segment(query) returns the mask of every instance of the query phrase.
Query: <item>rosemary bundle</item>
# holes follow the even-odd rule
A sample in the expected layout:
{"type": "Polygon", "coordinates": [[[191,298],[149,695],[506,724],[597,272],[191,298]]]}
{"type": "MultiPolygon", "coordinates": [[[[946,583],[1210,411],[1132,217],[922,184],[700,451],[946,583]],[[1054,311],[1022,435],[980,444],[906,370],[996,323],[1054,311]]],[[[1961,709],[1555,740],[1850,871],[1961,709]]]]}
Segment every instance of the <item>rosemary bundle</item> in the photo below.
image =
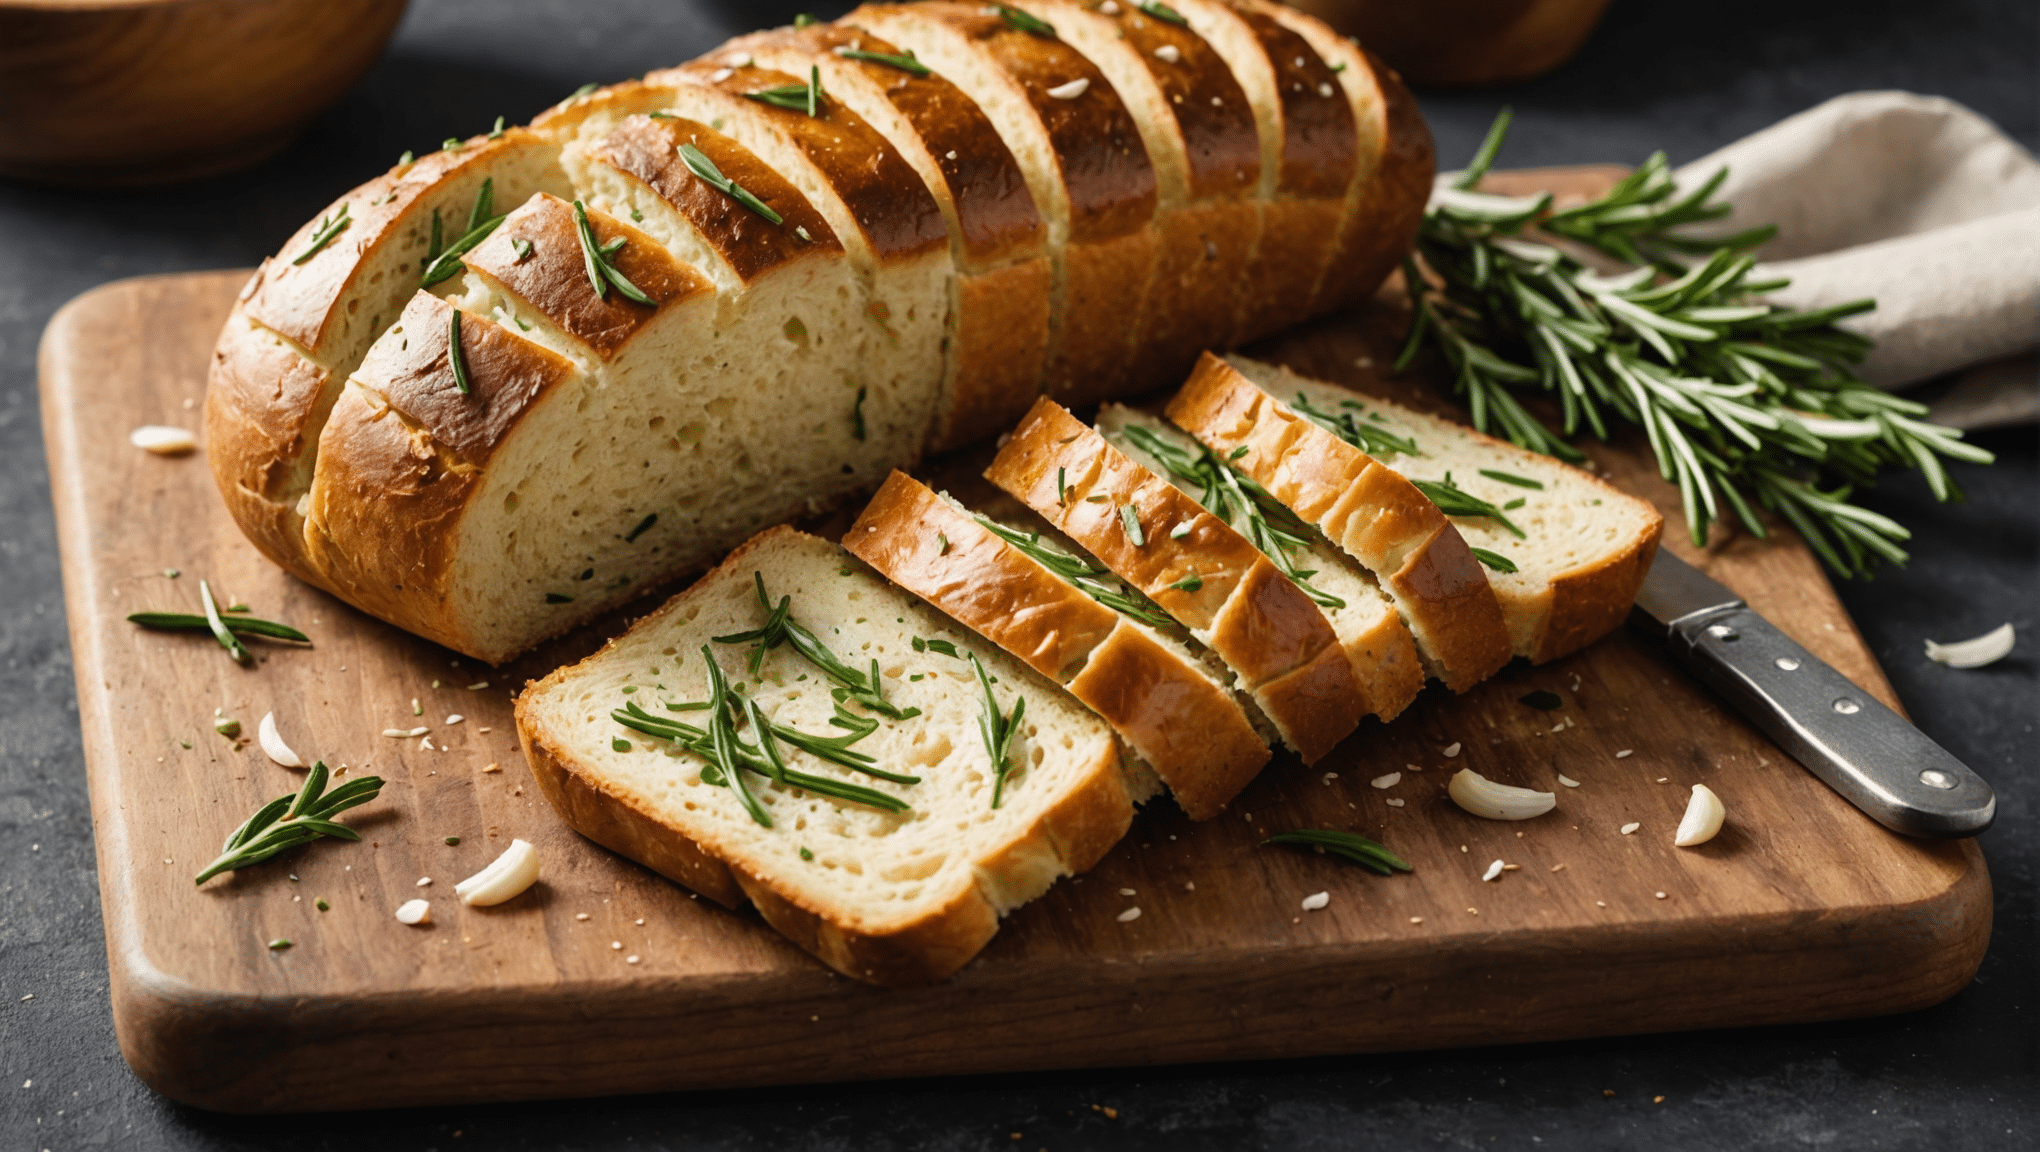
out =
{"type": "Polygon", "coordinates": [[[1869,299],[1803,312],[1762,300],[1789,281],[1753,279],[1755,249],[1776,234],[1771,226],[1706,241],[1680,235],[1677,227],[1727,216],[1730,205],[1711,202],[1727,171],[1680,195],[1661,152],[1594,202],[1553,213],[1551,196],[1503,197],[1473,191],[1499,151],[1512,117],[1504,108],[1468,169],[1434,193],[1419,230],[1416,257],[1403,266],[1413,308],[1411,327],[1394,369],[1400,373],[1426,345],[1442,354],[1477,429],[1495,431],[1523,447],[1576,462],[1584,458],[1564,440],[1584,428],[1605,441],[1624,424],[1643,427],[1664,478],[1679,485],[1685,520],[1697,545],[1727,510],[1754,536],[1768,535],[1759,507],[1782,516],[1837,574],[1866,575],[1881,561],[1904,564],[1908,529],[1851,501],[1854,489],[1888,467],[1920,468],[1937,500],[1960,498],[1942,458],[1989,464],[1993,454],[1963,441],[1961,432],[1922,421],[1926,406],[1871,388],[1853,374],[1871,343],[1837,323],[1875,307],[1869,299]],[[1556,395],[1563,425],[1556,433],[1522,406],[1518,389],[1556,395]],[[1625,273],[1603,276],[1538,231],[1633,266],[1625,273]]]}

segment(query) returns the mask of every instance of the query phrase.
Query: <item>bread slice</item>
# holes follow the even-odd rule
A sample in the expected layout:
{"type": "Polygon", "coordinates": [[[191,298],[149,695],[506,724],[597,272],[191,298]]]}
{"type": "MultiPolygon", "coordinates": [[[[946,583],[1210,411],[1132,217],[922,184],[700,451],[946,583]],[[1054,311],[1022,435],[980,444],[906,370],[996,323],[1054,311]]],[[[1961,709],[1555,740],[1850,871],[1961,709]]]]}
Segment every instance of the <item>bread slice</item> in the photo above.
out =
{"type": "Polygon", "coordinates": [[[759,157],[801,192],[829,223],[865,291],[863,343],[845,367],[866,375],[873,390],[925,399],[916,451],[929,440],[946,375],[954,274],[941,208],[913,168],[887,140],[840,100],[818,98],[816,115],[750,98],[759,92],[807,84],[808,79],[755,65],[734,68],[710,59],[648,74],[645,82],[672,86],[668,111],[724,133],[759,157]]]}
{"type": "Polygon", "coordinates": [[[1034,533],[1029,547],[1094,570],[1088,594],[1010,541],[1031,535],[1000,524],[997,531],[946,495],[940,495],[903,473],[894,472],[843,539],[847,548],[887,577],[1055,681],[1105,719],[1158,774],[1192,820],[1215,817],[1271,756],[1228,684],[1213,674],[1164,613],[1052,539],[1034,533]]]}
{"type": "MultiPolygon", "coordinates": [[[[1275,545],[1263,550],[1278,567],[1301,578],[1293,580],[1322,610],[1352,663],[1367,700],[1367,710],[1385,721],[1394,719],[1423,687],[1424,672],[1411,634],[1374,575],[1307,525],[1293,521],[1285,525],[1276,517],[1270,527],[1292,532],[1304,542],[1286,547],[1275,545]]],[[[1206,493],[1179,471],[1181,462],[1207,459],[1214,467],[1220,462],[1192,437],[1150,413],[1113,403],[1100,408],[1096,428],[1106,441],[1135,463],[1196,499],[1212,499],[1228,524],[1244,536],[1253,539],[1247,512],[1237,502],[1206,493]],[[1172,459],[1156,454],[1156,447],[1172,459]]]]}
{"type": "Polygon", "coordinates": [[[929,69],[896,66],[905,50],[850,24],[816,24],[797,29],[784,28],[735,39],[711,58],[726,65],[747,57],[762,66],[800,77],[818,65],[828,97],[842,101],[889,142],[917,172],[942,209],[955,268],[947,377],[930,451],[958,446],[1001,432],[1022,414],[1039,390],[1048,346],[1053,273],[1046,249],[1048,229],[1035,206],[1018,162],[983,111],[950,81],[929,69]]]}
{"type": "Polygon", "coordinates": [[[1307,419],[1257,385],[1245,372],[1266,373],[1251,361],[1206,356],[1166,410],[1169,419],[1219,454],[1374,574],[1410,629],[1429,674],[1460,693],[1501,668],[1511,657],[1510,637],[1494,592],[1459,530],[1409,480],[1307,419]]]}
{"type": "Polygon", "coordinates": [[[1307,303],[1323,269],[1333,256],[1345,198],[1359,171],[1358,142],[1352,108],[1341,93],[1337,75],[1309,42],[1259,8],[1213,0],[1186,0],[1179,8],[1193,29],[1206,39],[1225,61],[1247,97],[1258,126],[1262,157],[1258,194],[1262,219],[1229,344],[1243,344],[1292,324],[1298,302],[1307,303]]]}
{"type": "Polygon", "coordinates": [[[1117,393],[1127,372],[1158,244],[1152,224],[1157,204],[1156,176],[1133,116],[1103,72],[1075,48],[1056,37],[1024,30],[995,6],[934,0],[910,5],[866,4],[843,19],[913,52],[929,67],[954,83],[983,110],[1020,163],[1034,202],[1048,224],[1050,259],[1056,260],[1050,351],[1043,392],[1079,404],[1117,393]]]}
{"type": "Polygon", "coordinates": [[[1319,19],[1273,0],[1238,0],[1304,39],[1332,69],[1352,112],[1357,144],[1354,177],[1347,191],[1338,230],[1310,298],[1308,313],[1314,316],[1359,305],[1369,298],[1410,248],[1431,192],[1436,168],[1433,140],[1416,102],[1394,70],[1319,19]]]}
{"type": "Polygon", "coordinates": [[[1026,417],[987,470],[986,477],[1043,516],[1111,570],[1153,600],[1224,660],[1285,743],[1310,764],[1325,755],[1376,706],[1360,673],[1323,610],[1248,540],[1183,492],[1132,461],[1058,405],[1044,398],[1026,417]]]}
{"type": "MultiPolygon", "coordinates": [[[[780,527],[760,534],[708,575],[593,656],[527,687],[515,707],[520,739],[541,788],[560,816],[582,834],[728,907],[749,899],[769,925],[837,971],[873,984],[904,985],[942,980],[970,960],[995,934],[1000,916],[1043,893],[1058,877],[1089,869],[1123,835],[1154,778],[1124,768],[1111,729],[1049,681],[878,578],[832,543],[780,527]],[[814,735],[843,736],[831,720],[845,712],[873,729],[851,747],[884,772],[918,778],[911,785],[873,778],[776,740],[786,769],[876,790],[907,806],[898,811],[849,801],[740,769],[746,788],[773,823],[763,826],[702,755],[617,722],[613,714],[634,704],[651,719],[711,728],[709,711],[668,711],[666,705],[708,702],[712,688],[704,648],[739,698],[753,701],[769,723],[814,735]],[[749,669],[749,644],[715,642],[768,624],[757,583],[776,603],[787,597],[793,619],[858,672],[876,660],[884,704],[901,719],[831,696],[832,681],[786,643],[766,651],[756,674],[749,669]],[[1010,715],[1025,699],[999,787],[980,727],[986,693],[969,663],[927,648],[928,639],[973,652],[991,678],[999,709],[1010,715]]],[[[748,745],[759,739],[740,715],[732,735],[748,745]]]]}
{"type": "Polygon", "coordinates": [[[205,429],[208,455],[222,498],[259,551],[303,580],[328,586],[304,555],[302,502],[310,488],[320,433],[348,375],[358,366],[371,343],[398,317],[416,288],[436,237],[443,245],[458,240],[485,183],[497,212],[507,211],[537,192],[566,192],[567,185],[548,137],[522,129],[510,129],[493,139],[479,136],[413,162],[405,162],[347,194],[297,231],[250,279],[225,325],[208,378],[205,429]],[[321,222],[337,227],[320,244],[321,222]]]}
{"type": "MultiPolygon", "coordinates": [[[[1656,553],[1663,518],[1650,503],[1623,492],[1577,468],[1454,423],[1265,364],[1233,356],[1227,367],[1267,395],[1285,398],[1292,411],[1298,397],[1342,427],[1349,416],[1355,428],[1377,429],[1416,448],[1417,455],[1394,450],[1376,438],[1372,459],[1413,481],[1449,482],[1476,499],[1496,507],[1523,535],[1519,536],[1493,517],[1459,515],[1448,518],[1468,544],[1501,559],[1488,565],[1487,578],[1499,602],[1514,653],[1541,664],[1577,650],[1622,624],[1656,553]]],[[[1341,450],[1359,451],[1339,437],[1331,437],[1341,450]]]]}
{"type": "Polygon", "coordinates": [[[1133,4],[1104,5],[1076,0],[1023,0],[1019,7],[1052,25],[1061,39],[1077,48],[1105,74],[1132,114],[1157,177],[1157,259],[1134,335],[1133,363],[1121,394],[1134,394],[1177,383],[1188,373],[1198,353],[1230,332],[1261,221],[1258,196],[1261,160],[1257,126],[1243,90],[1221,56],[1187,24],[1133,4]]]}

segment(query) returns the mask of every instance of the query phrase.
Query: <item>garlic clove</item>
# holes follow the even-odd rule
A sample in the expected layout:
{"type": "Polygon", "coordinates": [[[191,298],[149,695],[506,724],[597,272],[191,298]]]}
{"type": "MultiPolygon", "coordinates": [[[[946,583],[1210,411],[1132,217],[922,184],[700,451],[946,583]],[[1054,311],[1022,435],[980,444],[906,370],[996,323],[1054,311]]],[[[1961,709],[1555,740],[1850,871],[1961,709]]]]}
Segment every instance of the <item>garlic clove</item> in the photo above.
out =
{"type": "Polygon", "coordinates": [[[1556,794],[1495,783],[1470,769],[1462,769],[1449,781],[1448,792],[1455,803],[1470,813],[1490,819],[1505,820],[1523,820],[1543,815],[1556,807],[1556,794]]]}
{"type": "Polygon", "coordinates": [[[422,926],[431,924],[431,911],[429,902],[423,899],[413,899],[402,904],[395,912],[395,918],[401,923],[412,926],[422,926]]]}
{"type": "Polygon", "coordinates": [[[1931,660],[1952,668],[1977,668],[1996,662],[2010,653],[2015,645],[2015,632],[2012,624],[2006,623],[1994,630],[1969,640],[1944,644],[1929,640],[1925,641],[1925,653],[1931,660]]]}
{"type": "Polygon", "coordinates": [[[259,744],[266,755],[276,764],[289,768],[302,768],[306,766],[302,760],[281,738],[272,712],[267,712],[261,719],[258,730],[259,744]]]}
{"type": "Polygon", "coordinates": [[[1089,79],[1085,77],[1080,77],[1066,83],[1048,88],[1045,93],[1053,98],[1060,100],[1075,100],[1088,90],[1089,84],[1089,79]]]}
{"type": "Polygon", "coordinates": [[[1695,846],[1711,840],[1720,830],[1725,820],[1725,808],[1719,797],[1705,785],[1695,784],[1688,806],[1675,835],[1675,846],[1686,847],[1695,846]]]}
{"type": "Polygon", "coordinates": [[[197,443],[194,433],[185,429],[172,426],[145,425],[137,428],[131,432],[130,441],[133,446],[154,454],[169,456],[190,453],[196,449],[197,443]]]}
{"type": "Polygon", "coordinates": [[[1328,890],[1305,896],[1301,902],[1302,911],[1317,911],[1326,908],[1330,901],[1328,890]]]}
{"type": "Polygon", "coordinates": [[[472,906],[487,906],[504,902],[520,894],[536,882],[539,876],[539,859],[534,846],[521,839],[514,839],[508,849],[482,871],[457,884],[455,892],[464,902],[472,906]]]}

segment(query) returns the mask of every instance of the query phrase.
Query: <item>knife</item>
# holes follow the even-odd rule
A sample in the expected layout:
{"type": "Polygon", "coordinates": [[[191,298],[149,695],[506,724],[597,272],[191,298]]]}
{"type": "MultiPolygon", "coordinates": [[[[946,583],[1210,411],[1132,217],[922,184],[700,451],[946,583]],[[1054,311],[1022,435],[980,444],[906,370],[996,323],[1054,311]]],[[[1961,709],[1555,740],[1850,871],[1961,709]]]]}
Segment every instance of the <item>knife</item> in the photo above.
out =
{"type": "Polygon", "coordinates": [[[1995,793],[1981,778],[1925,734],[1782,633],[1728,589],[1661,547],[1636,599],[1633,624],[1664,637],[1674,658],[1821,780],[1880,824],[1911,836],[1954,838],[1974,836],[1989,828],[1995,816],[1995,793]]]}

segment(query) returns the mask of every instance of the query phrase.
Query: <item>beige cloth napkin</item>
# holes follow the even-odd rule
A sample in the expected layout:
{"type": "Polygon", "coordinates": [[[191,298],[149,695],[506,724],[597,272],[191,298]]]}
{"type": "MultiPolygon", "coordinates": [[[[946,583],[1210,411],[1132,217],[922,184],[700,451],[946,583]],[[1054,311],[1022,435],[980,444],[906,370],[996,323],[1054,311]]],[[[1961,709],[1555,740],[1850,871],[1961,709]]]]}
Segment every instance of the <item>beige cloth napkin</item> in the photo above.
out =
{"type": "Polygon", "coordinates": [[[1731,170],[1717,197],[1734,204],[1734,215],[1692,230],[1697,235],[1722,235],[1767,222],[1779,225],[1778,236],[1761,250],[1758,277],[1791,277],[1792,285],[1771,295],[1775,302],[1806,310],[1873,296],[1878,309],[1845,323],[1878,342],[1861,371],[1867,382],[1896,388],[1974,365],[1986,366],[1964,383],[1993,415],[1984,424],[2031,417],[2038,409],[2030,350],[2040,344],[2040,162],[1980,115],[1950,100],[1901,92],[1861,92],[1838,97],[1677,169],[1681,188],[1697,186],[1725,164],[1731,170]]]}

